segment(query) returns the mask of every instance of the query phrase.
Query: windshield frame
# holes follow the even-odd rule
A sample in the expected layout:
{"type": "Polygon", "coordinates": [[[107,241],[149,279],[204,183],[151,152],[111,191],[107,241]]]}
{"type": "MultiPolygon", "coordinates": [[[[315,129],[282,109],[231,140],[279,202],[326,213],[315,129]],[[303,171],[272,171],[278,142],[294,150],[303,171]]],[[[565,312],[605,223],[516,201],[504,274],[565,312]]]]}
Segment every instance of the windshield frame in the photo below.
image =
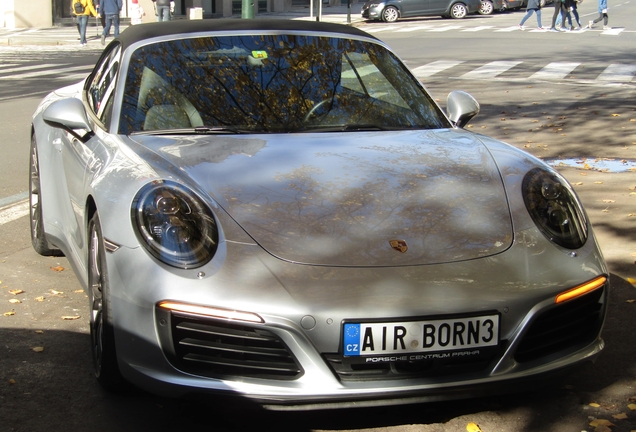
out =
{"type": "MultiPolygon", "coordinates": [[[[118,82],[117,99],[121,102],[114,107],[113,116],[115,130],[121,134],[144,134],[144,130],[129,130],[122,127],[122,107],[129,78],[129,70],[135,54],[138,50],[152,45],[173,42],[177,42],[203,38],[246,37],[260,36],[267,37],[278,37],[282,36],[343,39],[368,44],[375,46],[393,58],[396,65],[402,69],[400,72],[410,79],[410,83],[416,90],[419,96],[426,100],[427,106],[439,127],[386,128],[382,124],[377,125],[379,130],[400,130],[453,128],[452,124],[446,115],[429,93],[424,86],[412,73],[400,58],[384,43],[372,37],[358,37],[350,34],[330,32],[302,31],[279,31],[266,30],[262,31],[214,31],[180,34],[157,37],[137,42],[128,46],[121,60],[120,70],[126,72],[118,82]]],[[[300,129],[287,131],[273,130],[264,130],[242,131],[249,133],[274,133],[311,132],[313,128],[319,131],[322,128],[313,126],[305,130],[300,129]]],[[[324,132],[337,131],[337,127],[324,127],[324,132]]],[[[357,128],[347,128],[346,123],[340,131],[353,131],[357,128]]],[[[218,126],[205,124],[199,126],[212,127],[218,126]]],[[[234,125],[230,127],[241,128],[234,125]]]]}

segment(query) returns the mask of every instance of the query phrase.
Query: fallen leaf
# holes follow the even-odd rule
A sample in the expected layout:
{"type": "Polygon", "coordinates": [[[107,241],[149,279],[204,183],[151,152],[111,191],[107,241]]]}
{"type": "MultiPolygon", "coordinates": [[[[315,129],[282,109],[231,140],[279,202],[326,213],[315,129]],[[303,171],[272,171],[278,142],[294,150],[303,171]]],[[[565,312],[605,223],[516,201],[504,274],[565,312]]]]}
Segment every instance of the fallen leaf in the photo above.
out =
{"type": "Polygon", "coordinates": [[[64,320],[76,320],[80,318],[80,316],[62,316],[61,318],[64,320]]]}
{"type": "Polygon", "coordinates": [[[34,332],[37,334],[42,334],[45,332],[42,330],[35,330],[34,332]]]}
{"type": "Polygon", "coordinates": [[[16,289],[14,290],[9,290],[8,292],[14,295],[18,295],[19,294],[24,293],[24,291],[20,289],[16,289]]]}
{"type": "Polygon", "coordinates": [[[601,181],[598,181],[594,182],[594,184],[603,184],[603,182],[601,181]]]}
{"type": "Polygon", "coordinates": [[[627,303],[631,303],[629,304],[636,302],[636,300],[634,299],[630,299],[625,302],[627,303]]]}
{"type": "Polygon", "coordinates": [[[620,420],[626,419],[629,417],[624,413],[621,413],[613,415],[613,418],[620,420]]]}
{"type": "Polygon", "coordinates": [[[589,406],[597,408],[602,406],[601,405],[597,403],[593,402],[588,404],[590,405],[589,406]]]}
{"type": "Polygon", "coordinates": [[[78,290],[73,291],[76,293],[84,293],[84,290],[82,289],[78,290]]]}
{"type": "Polygon", "coordinates": [[[11,311],[3,313],[4,316],[11,316],[15,315],[15,312],[14,311],[11,311]]]}
{"type": "Polygon", "coordinates": [[[573,183],[573,185],[583,185],[583,182],[575,182],[577,183],[573,183]]]}
{"type": "Polygon", "coordinates": [[[37,297],[33,300],[40,302],[42,302],[46,299],[42,296],[38,296],[40,297],[37,297]]]}
{"type": "Polygon", "coordinates": [[[604,419],[596,419],[596,420],[591,421],[589,425],[595,427],[604,426],[608,427],[612,426],[616,426],[608,420],[604,419]]]}
{"type": "Polygon", "coordinates": [[[50,269],[56,272],[59,272],[64,271],[64,267],[60,266],[55,266],[57,267],[50,267],[50,269]]]}
{"type": "Polygon", "coordinates": [[[13,304],[19,304],[22,302],[18,299],[10,299],[9,302],[13,304]]]}
{"type": "Polygon", "coordinates": [[[618,117],[621,115],[619,114],[614,113],[610,115],[612,115],[612,117],[618,117]]]}
{"type": "Polygon", "coordinates": [[[471,422],[467,424],[466,428],[467,432],[482,432],[481,428],[475,423],[473,422],[471,422]]]}
{"type": "Polygon", "coordinates": [[[48,291],[52,292],[51,293],[51,294],[56,295],[60,295],[64,294],[63,292],[52,289],[48,291]]]}
{"type": "Polygon", "coordinates": [[[612,203],[616,202],[615,200],[611,200],[607,199],[608,200],[602,200],[602,202],[607,203],[612,203]]]}
{"type": "Polygon", "coordinates": [[[16,381],[13,379],[9,379],[9,384],[12,385],[16,384],[16,381]]]}
{"type": "Polygon", "coordinates": [[[628,408],[631,410],[636,410],[636,404],[632,403],[628,405],[628,408]]]}
{"type": "Polygon", "coordinates": [[[32,350],[33,351],[37,353],[43,352],[44,351],[44,347],[33,347],[32,350]]]}

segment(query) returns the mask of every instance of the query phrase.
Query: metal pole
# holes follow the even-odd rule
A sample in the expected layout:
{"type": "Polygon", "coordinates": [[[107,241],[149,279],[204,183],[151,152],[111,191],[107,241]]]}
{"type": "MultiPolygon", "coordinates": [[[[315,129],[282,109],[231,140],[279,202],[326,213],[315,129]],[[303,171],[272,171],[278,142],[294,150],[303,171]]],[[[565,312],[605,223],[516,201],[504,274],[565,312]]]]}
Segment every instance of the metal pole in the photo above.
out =
{"type": "Polygon", "coordinates": [[[318,2],[318,10],[316,18],[316,21],[321,21],[322,13],[322,0],[317,0],[318,2]]]}
{"type": "Polygon", "coordinates": [[[313,12],[314,6],[313,1],[315,0],[310,0],[310,17],[309,17],[310,19],[313,18],[313,12]]]}
{"type": "Polygon", "coordinates": [[[242,0],[242,19],[253,19],[254,17],[254,4],[253,0],[242,0]]]}
{"type": "Polygon", "coordinates": [[[347,0],[347,24],[351,24],[351,0],[347,0]]]}

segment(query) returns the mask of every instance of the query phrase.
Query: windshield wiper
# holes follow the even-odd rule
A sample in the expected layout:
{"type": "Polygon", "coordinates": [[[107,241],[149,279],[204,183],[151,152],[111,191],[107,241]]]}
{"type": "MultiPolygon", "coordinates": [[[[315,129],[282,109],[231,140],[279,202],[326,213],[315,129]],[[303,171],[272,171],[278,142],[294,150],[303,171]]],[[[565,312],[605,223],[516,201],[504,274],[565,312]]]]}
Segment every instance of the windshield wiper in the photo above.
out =
{"type": "Polygon", "coordinates": [[[190,135],[223,134],[239,134],[250,133],[247,131],[241,130],[236,128],[224,126],[197,126],[193,128],[184,128],[160,130],[144,131],[133,132],[131,135],[136,135],[140,134],[149,135],[190,135]]]}
{"type": "Polygon", "coordinates": [[[299,132],[336,132],[359,131],[369,131],[386,130],[390,130],[385,127],[373,124],[346,124],[348,125],[330,126],[322,126],[310,127],[303,129],[299,130],[299,132]]]}

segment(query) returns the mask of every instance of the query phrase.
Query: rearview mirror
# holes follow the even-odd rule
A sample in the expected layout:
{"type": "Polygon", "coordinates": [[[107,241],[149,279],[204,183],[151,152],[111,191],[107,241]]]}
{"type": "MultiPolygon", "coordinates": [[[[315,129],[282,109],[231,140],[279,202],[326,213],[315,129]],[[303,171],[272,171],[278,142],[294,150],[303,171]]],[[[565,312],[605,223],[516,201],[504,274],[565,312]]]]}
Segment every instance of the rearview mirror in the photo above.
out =
{"type": "Polygon", "coordinates": [[[448,95],[447,102],[447,112],[450,119],[455,125],[457,127],[462,128],[473,118],[480,112],[480,104],[469,94],[463,91],[453,91],[448,95]]]}
{"type": "Polygon", "coordinates": [[[69,98],[56,101],[50,104],[44,111],[42,115],[43,120],[49,125],[56,128],[60,128],[68,132],[82,142],[86,142],[92,135],[92,130],[89,124],[85,109],[83,104],[80,100],[73,98],[69,98]],[[87,132],[83,136],[75,131],[82,130],[87,132]]]}

